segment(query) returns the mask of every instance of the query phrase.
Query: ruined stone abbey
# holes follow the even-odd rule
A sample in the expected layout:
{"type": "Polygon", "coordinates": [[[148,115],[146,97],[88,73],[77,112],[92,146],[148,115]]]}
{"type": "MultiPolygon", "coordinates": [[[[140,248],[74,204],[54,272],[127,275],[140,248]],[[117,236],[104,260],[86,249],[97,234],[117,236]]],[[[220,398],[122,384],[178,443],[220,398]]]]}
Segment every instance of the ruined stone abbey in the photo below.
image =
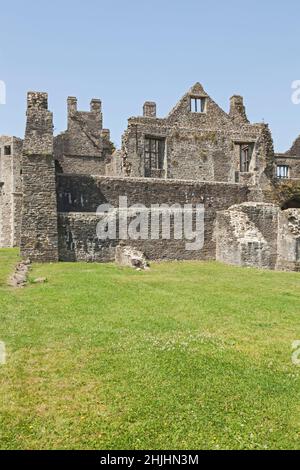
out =
{"type": "Polygon", "coordinates": [[[128,118],[128,127],[123,136],[121,149],[115,149],[110,139],[110,131],[103,128],[102,105],[100,100],[92,99],[89,112],[78,111],[76,98],[68,97],[68,130],[57,136],[53,136],[53,115],[48,109],[47,93],[29,92],[27,100],[27,120],[24,140],[14,137],[0,136],[0,247],[20,246],[22,256],[38,262],[51,261],[110,261],[114,259],[116,247],[123,238],[117,227],[116,239],[98,239],[96,229],[98,221],[110,216],[106,213],[97,213],[97,209],[102,203],[118,208],[120,196],[126,196],[129,205],[204,204],[204,245],[200,250],[186,251],[184,238],[154,239],[139,237],[125,242],[144,252],[149,259],[185,259],[216,260],[231,264],[281,270],[300,270],[300,136],[285,154],[274,153],[272,136],[267,123],[249,123],[242,96],[233,96],[230,100],[228,113],[222,110],[197,82],[164,118],[157,117],[155,103],[147,101],[144,105],[142,116],[128,118]]]}

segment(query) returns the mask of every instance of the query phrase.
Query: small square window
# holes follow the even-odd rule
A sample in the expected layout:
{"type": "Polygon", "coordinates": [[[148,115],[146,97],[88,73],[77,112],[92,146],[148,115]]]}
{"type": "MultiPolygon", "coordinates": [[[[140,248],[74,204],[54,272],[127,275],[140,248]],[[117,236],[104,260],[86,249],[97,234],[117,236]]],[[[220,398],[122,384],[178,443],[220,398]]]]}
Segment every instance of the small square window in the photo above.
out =
{"type": "Polygon", "coordinates": [[[285,165],[278,165],[277,167],[276,174],[277,178],[282,179],[290,178],[289,177],[289,166],[285,165]]]}
{"type": "Polygon", "coordinates": [[[4,147],[4,155],[8,156],[11,155],[11,146],[9,145],[5,146],[4,147]]]}
{"type": "Polygon", "coordinates": [[[206,111],[206,98],[198,98],[192,97],[190,100],[190,111],[194,113],[205,113],[206,111]]]}

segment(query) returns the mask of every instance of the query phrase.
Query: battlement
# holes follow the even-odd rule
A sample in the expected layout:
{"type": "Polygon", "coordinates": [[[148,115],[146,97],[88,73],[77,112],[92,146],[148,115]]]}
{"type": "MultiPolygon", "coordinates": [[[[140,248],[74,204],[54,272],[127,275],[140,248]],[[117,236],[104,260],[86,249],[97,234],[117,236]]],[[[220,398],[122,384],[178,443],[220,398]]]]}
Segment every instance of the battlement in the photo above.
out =
{"type": "Polygon", "coordinates": [[[68,97],[67,101],[68,121],[68,129],[72,128],[75,121],[77,122],[85,123],[88,127],[93,121],[98,128],[98,129],[102,129],[103,124],[102,121],[103,120],[102,113],[102,103],[100,99],[93,98],[90,103],[90,111],[78,111],[78,101],[76,97],[68,97]]]}
{"type": "Polygon", "coordinates": [[[102,103],[100,99],[93,98],[90,103],[90,111],[79,111],[77,98],[70,95],[67,99],[67,109],[68,113],[67,130],[54,138],[54,157],[60,172],[90,173],[105,174],[105,165],[106,157],[112,153],[112,145],[110,141],[110,131],[103,128],[102,103]]]}
{"type": "Polygon", "coordinates": [[[229,114],[232,119],[237,122],[245,123],[249,123],[246,113],[246,110],[244,104],[243,97],[238,95],[233,95],[230,99],[230,110],[229,114]]]}

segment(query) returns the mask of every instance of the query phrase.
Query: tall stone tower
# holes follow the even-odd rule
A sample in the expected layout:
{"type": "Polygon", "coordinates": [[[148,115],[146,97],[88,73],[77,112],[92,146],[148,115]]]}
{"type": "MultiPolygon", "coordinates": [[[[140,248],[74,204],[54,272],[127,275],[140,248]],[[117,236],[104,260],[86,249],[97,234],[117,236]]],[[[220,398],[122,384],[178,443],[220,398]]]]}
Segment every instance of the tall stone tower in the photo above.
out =
{"type": "Polygon", "coordinates": [[[0,136],[0,247],[10,247],[19,246],[20,240],[20,229],[21,207],[22,200],[21,185],[21,166],[22,144],[22,140],[15,137],[0,136]]]}
{"type": "Polygon", "coordinates": [[[58,260],[57,202],[56,195],[55,168],[53,156],[53,115],[48,109],[48,97],[47,93],[29,92],[27,100],[27,120],[23,152],[22,172],[23,188],[21,237],[21,256],[38,262],[58,260]]]}

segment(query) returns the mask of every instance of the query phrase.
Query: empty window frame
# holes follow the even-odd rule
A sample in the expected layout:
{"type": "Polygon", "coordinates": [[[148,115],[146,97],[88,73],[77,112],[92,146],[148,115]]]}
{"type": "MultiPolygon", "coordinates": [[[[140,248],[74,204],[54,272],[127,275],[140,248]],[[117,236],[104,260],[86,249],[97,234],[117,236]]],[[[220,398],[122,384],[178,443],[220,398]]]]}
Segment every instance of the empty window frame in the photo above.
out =
{"type": "Polygon", "coordinates": [[[4,155],[8,156],[11,155],[11,147],[10,145],[6,145],[5,147],[4,145],[4,155]]]}
{"type": "Polygon", "coordinates": [[[252,155],[253,149],[253,144],[240,144],[240,172],[249,172],[250,163],[252,155]]]}
{"type": "Polygon", "coordinates": [[[206,98],[201,98],[191,97],[190,100],[190,111],[194,113],[205,113],[206,111],[206,98]]]}
{"type": "Polygon", "coordinates": [[[145,137],[145,176],[151,176],[151,170],[162,170],[164,167],[165,145],[165,139],[152,137],[145,137]]]}
{"type": "Polygon", "coordinates": [[[282,179],[290,178],[289,177],[289,166],[285,165],[277,165],[276,174],[277,178],[282,179]]]}

